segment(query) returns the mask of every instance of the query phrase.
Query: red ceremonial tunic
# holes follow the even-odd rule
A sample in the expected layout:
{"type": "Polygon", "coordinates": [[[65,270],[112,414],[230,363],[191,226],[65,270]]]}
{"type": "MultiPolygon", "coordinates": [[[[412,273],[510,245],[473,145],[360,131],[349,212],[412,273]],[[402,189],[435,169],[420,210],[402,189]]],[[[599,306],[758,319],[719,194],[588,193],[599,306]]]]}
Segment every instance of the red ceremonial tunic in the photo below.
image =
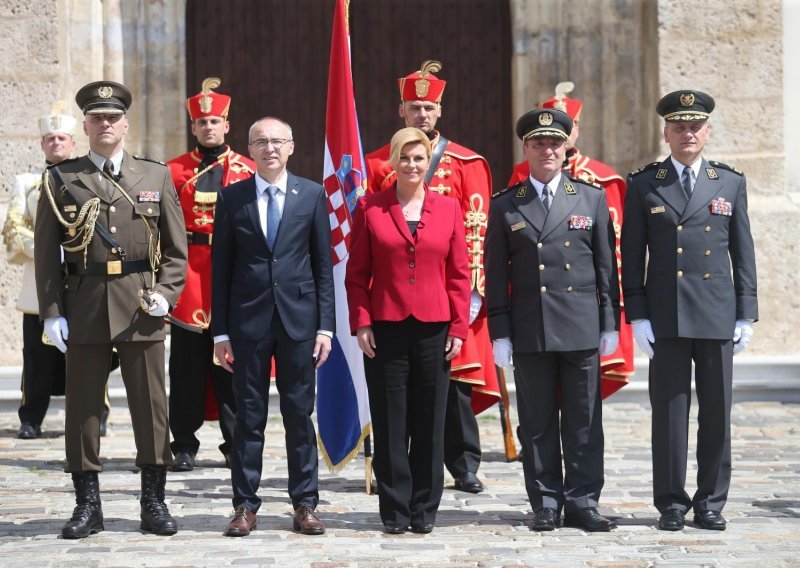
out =
{"type": "MultiPolygon", "coordinates": [[[[211,292],[211,253],[210,238],[213,232],[216,192],[195,192],[195,184],[204,172],[198,171],[198,167],[203,158],[196,148],[190,152],[177,157],[167,163],[171,170],[173,181],[179,195],[189,242],[186,284],[171,314],[174,318],[191,325],[207,329],[210,322],[211,292]],[[209,235],[209,244],[192,244],[191,234],[209,235]]],[[[251,177],[255,171],[255,165],[253,161],[227,148],[219,157],[217,162],[223,167],[222,187],[226,187],[231,184],[251,177]]]]}
{"type": "MultiPolygon", "coordinates": [[[[569,176],[600,185],[605,189],[610,215],[613,221],[616,235],[616,252],[621,284],[621,259],[620,242],[626,186],[624,179],[608,165],[580,154],[579,150],[576,149],[568,155],[567,166],[563,169],[569,176]]],[[[621,303],[619,346],[615,352],[608,356],[601,356],[602,397],[606,398],[627,384],[629,378],[634,372],[633,358],[634,354],[632,331],[631,327],[625,320],[623,297],[621,303]]],[[[531,172],[526,160],[515,165],[511,178],[508,182],[510,186],[528,178],[531,172]]]]}
{"type": "MultiPolygon", "coordinates": [[[[491,176],[488,164],[484,158],[473,151],[450,140],[428,186],[429,189],[458,200],[464,217],[469,267],[471,275],[471,290],[476,290],[484,297],[483,248],[491,195],[491,176]]],[[[472,408],[476,415],[500,400],[500,392],[486,320],[486,309],[483,305],[478,316],[469,327],[467,339],[463,343],[461,351],[451,362],[451,379],[472,384],[472,408]]],[[[366,155],[368,194],[392,187],[397,177],[389,160],[390,144],[366,155]]],[[[438,139],[438,134],[432,142],[434,149],[438,139]]]]}

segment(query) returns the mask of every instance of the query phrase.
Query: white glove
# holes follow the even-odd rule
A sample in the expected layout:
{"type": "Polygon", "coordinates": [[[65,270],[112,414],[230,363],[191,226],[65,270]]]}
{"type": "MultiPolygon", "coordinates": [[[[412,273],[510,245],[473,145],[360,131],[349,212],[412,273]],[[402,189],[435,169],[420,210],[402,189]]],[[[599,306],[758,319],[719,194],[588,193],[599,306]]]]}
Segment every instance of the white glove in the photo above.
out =
{"type": "Polygon", "coordinates": [[[735,329],[733,339],[734,344],[733,349],[733,355],[738,354],[746,348],[754,333],[753,322],[750,320],[736,320],[735,329]]]}
{"type": "Polygon", "coordinates": [[[619,333],[616,331],[606,331],[601,334],[600,341],[599,354],[602,356],[608,356],[614,353],[618,347],[619,339],[619,333]]]}
{"type": "Polygon", "coordinates": [[[492,341],[494,361],[497,366],[514,370],[513,361],[513,347],[510,338],[503,338],[492,341]]]}
{"type": "Polygon", "coordinates": [[[150,302],[147,308],[142,307],[150,316],[159,317],[166,316],[169,310],[169,304],[163,295],[158,292],[152,292],[150,295],[150,302]]]}
{"type": "Polygon", "coordinates": [[[65,353],[67,349],[66,340],[68,340],[69,332],[67,321],[63,316],[53,316],[45,319],[43,323],[43,330],[50,342],[63,353],[65,353]]]}
{"type": "Polygon", "coordinates": [[[632,322],[632,329],[634,338],[639,347],[648,357],[652,359],[654,355],[654,351],[652,345],[655,341],[650,319],[640,319],[632,322]]]}
{"type": "Polygon", "coordinates": [[[471,293],[470,302],[469,321],[470,326],[477,317],[479,313],[483,303],[483,299],[478,291],[474,290],[471,293]]]}

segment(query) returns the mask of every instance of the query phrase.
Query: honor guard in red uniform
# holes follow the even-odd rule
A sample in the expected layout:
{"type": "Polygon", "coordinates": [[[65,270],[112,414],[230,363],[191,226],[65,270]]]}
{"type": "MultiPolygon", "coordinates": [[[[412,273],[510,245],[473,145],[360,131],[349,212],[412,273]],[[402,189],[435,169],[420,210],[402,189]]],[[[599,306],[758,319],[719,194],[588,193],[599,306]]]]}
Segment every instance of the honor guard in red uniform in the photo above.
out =
{"type": "MultiPolygon", "coordinates": [[[[567,158],[564,163],[563,169],[569,176],[602,186],[605,190],[609,210],[614,226],[617,242],[616,250],[618,267],[621,272],[620,242],[626,186],[624,179],[608,165],[581,154],[575,144],[579,134],[579,124],[582,104],[580,100],[567,97],[574,87],[573,82],[563,82],[556,85],[555,96],[540,104],[539,108],[557,109],[567,113],[575,124],[567,142],[567,158]]],[[[602,397],[606,398],[624,386],[634,372],[633,351],[633,339],[630,326],[625,321],[623,304],[621,308],[620,338],[617,350],[609,356],[601,356],[602,390],[602,397]]],[[[510,187],[528,178],[530,174],[528,162],[523,161],[515,165],[511,178],[508,183],[510,187]]]]}
{"type": "MultiPolygon", "coordinates": [[[[499,388],[486,321],[484,302],[483,246],[491,195],[491,175],[487,161],[477,153],[445,138],[434,128],[442,112],[441,99],[446,83],[432,74],[442,69],[439,61],[424,61],[420,69],[398,80],[401,99],[399,113],[406,126],[420,128],[431,140],[433,151],[425,181],[429,188],[459,201],[464,218],[471,276],[470,330],[460,352],[452,361],[445,430],[445,465],[455,480],[455,488],[478,494],[484,489],[477,475],[481,454],[478,426],[475,416],[499,400],[499,388]]],[[[377,192],[391,186],[397,176],[389,161],[390,144],[366,155],[369,192],[377,192]]]]}
{"type": "Polygon", "coordinates": [[[219,191],[231,184],[251,177],[255,170],[254,162],[235,152],[223,140],[230,127],[228,119],[231,97],[212,91],[222,83],[217,77],[203,80],[201,92],[186,101],[192,132],[197,139],[197,148],[168,162],[183,211],[189,251],[186,285],[172,313],[171,344],[169,367],[171,389],[169,403],[172,438],[171,449],[175,456],[174,471],[192,471],[200,442],[195,434],[205,419],[219,419],[224,442],[219,446],[228,466],[232,447],[235,422],[235,404],[232,389],[232,375],[221,367],[213,364],[213,343],[209,332],[211,297],[211,248],[216,199],[219,191]],[[208,403],[212,396],[216,398],[216,408],[208,403]]]}

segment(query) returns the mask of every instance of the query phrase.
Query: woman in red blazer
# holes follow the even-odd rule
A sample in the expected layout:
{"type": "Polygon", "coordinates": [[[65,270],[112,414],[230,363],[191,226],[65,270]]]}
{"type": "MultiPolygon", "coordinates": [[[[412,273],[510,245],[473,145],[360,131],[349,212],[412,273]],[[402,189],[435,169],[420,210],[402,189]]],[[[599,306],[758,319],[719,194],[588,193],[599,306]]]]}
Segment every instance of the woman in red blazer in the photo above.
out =
{"type": "Polygon", "coordinates": [[[345,282],[352,330],[363,352],[376,450],[373,464],[378,484],[380,514],[387,534],[401,534],[411,527],[412,532],[425,533],[432,531],[443,490],[443,449],[444,421],[451,359],[456,356],[467,333],[470,292],[470,278],[462,214],[457,202],[428,189],[423,180],[432,154],[429,139],[420,129],[404,127],[392,137],[390,159],[397,173],[396,187],[360,198],[355,215],[345,282]]]}

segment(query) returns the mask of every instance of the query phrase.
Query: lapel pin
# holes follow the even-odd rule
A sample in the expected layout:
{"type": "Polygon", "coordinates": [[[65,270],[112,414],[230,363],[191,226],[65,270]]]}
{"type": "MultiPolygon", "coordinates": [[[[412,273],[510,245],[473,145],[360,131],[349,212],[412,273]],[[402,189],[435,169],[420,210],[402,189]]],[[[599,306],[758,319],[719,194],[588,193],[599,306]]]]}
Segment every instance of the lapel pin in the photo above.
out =
{"type": "Polygon", "coordinates": [[[657,171],[655,178],[661,180],[665,179],[668,172],[668,170],[664,168],[662,168],[657,171]]]}
{"type": "Polygon", "coordinates": [[[291,191],[291,193],[295,194],[296,195],[298,193],[296,189],[293,188],[291,191]]]}
{"type": "Polygon", "coordinates": [[[564,184],[565,193],[568,195],[576,195],[576,191],[574,187],[571,183],[568,182],[564,184]]]}
{"type": "Polygon", "coordinates": [[[526,196],[527,192],[527,186],[523,186],[517,191],[516,196],[517,198],[521,198],[526,196]]]}
{"type": "Polygon", "coordinates": [[[715,180],[719,178],[719,176],[715,170],[714,168],[706,168],[706,172],[709,179],[715,180]]]}

